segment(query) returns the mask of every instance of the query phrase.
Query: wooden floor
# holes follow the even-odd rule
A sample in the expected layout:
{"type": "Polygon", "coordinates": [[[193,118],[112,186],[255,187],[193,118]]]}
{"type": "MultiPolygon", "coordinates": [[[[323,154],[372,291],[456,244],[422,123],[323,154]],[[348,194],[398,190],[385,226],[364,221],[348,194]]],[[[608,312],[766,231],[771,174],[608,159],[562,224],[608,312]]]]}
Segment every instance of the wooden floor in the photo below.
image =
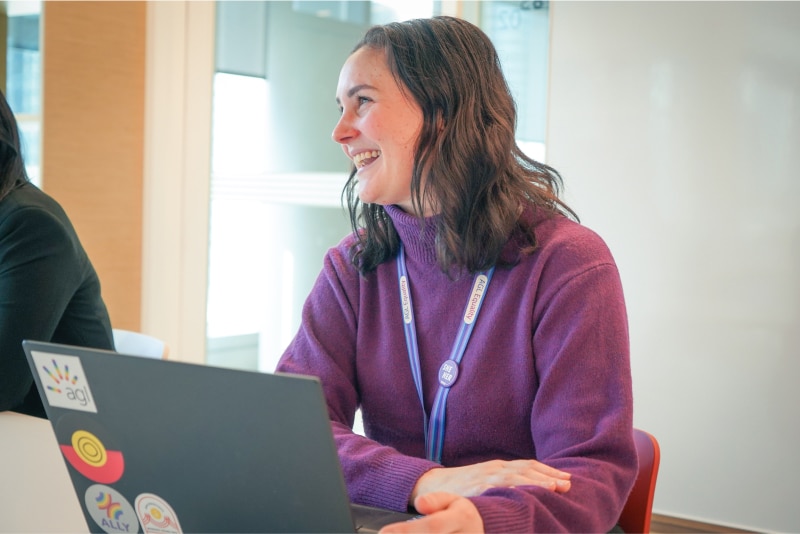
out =
{"type": "Polygon", "coordinates": [[[743,530],[712,524],[688,520],[654,513],[651,522],[651,532],[655,534],[692,534],[745,533],[752,534],[752,531],[743,530]]]}

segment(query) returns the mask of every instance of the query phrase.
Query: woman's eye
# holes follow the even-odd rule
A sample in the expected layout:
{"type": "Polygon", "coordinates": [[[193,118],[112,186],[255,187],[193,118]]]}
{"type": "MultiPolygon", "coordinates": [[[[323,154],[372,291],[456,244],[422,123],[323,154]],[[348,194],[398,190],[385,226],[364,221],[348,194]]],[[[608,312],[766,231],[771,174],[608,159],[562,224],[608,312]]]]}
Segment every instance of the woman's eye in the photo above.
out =
{"type": "Polygon", "coordinates": [[[359,106],[367,103],[371,101],[371,99],[367,97],[361,96],[359,96],[358,99],[359,106]]]}

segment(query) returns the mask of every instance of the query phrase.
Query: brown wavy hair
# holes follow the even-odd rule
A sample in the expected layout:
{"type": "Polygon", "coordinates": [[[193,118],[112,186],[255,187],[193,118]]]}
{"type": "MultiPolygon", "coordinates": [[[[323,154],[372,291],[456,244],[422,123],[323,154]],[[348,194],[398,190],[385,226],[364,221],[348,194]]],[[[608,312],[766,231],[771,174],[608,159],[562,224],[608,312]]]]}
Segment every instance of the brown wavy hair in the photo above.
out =
{"type": "Polygon", "coordinates": [[[20,137],[17,122],[3,92],[0,90],[0,200],[2,200],[15,185],[28,179],[22,155],[20,137]]]}
{"type": "MultiPolygon", "coordinates": [[[[437,215],[436,242],[438,263],[445,273],[455,268],[476,272],[500,263],[501,251],[517,226],[523,231],[524,251],[532,251],[537,244],[533,230],[518,224],[521,207],[530,204],[577,219],[576,214],[558,198],[563,181],[555,170],[526,156],[515,142],[516,107],[502,70],[495,48],[485,33],[467,21],[451,17],[435,17],[376,26],[369,29],[353,51],[366,47],[385,51],[388,66],[400,87],[415,100],[422,110],[423,123],[416,147],[411,186],[412,204],[422,223],[422,206],[432,206],[437,215]],[[422,186],[424,168],[425,172],[424,193],[422,186]]],[[[342,193],[356,239],[350,251],[352,261],[362,274],[373,271],[379,264],[395,256],[399,249],[399,237],[383,206],[359,201],[354,167],[342,193]]]]}

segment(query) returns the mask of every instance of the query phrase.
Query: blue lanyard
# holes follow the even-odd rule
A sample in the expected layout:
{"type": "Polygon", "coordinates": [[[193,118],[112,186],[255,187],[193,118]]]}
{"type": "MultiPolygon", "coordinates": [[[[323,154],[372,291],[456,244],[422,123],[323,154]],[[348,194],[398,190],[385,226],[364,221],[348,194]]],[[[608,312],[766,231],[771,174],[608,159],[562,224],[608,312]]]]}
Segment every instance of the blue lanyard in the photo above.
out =
{"type": "Polygon", "coordinates": [[[463,320],[454,342],[449,358],[441,365],[438,375],[440,385],[433,404],[430,418],[425,409],[421,376],[421,370],[414,316],[404,250],[401,244],[397,262],[400,296],[407,349],[413,377],[424,415],[424,431],[427,459],[440,463],[443,449],[445,428],[446,403],[450,389],[456,381],[459,373],[459,366],[479,312],[494,271],[494,267],[477,275],[465,308],[463,320]]]}

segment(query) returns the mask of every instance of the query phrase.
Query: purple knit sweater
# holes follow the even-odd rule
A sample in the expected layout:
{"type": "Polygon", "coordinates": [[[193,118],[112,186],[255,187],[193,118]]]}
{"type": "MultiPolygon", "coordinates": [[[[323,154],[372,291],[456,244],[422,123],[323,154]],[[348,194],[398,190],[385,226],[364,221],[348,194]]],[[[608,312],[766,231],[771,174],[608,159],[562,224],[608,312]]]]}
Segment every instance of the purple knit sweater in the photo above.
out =
{"type": "MultiPolygon", "coordinates": [[[[504,257],[521,259],[513,268],[497,267],[463,358],[457,382],[449,393],[442,465],[458,466],[496,459],[532,458],[572,474],[571,490],[561,495],[537,487],[495,488],[471,499],[480,512],[487,532],[607,532],[614,526],[635,477],[636,459],[632,433],[632,400],[627,319],[618,270],[606,245],[595,233],[563,217],[538,217],[530,210],[523,215],[526,224],[535,224],[538,247],[532,255],[518,256],[519,243],[512,237],[504,251],[504,257]]],[[[301,328],[282,358],[277,370],[319,376],[326,394],[338,450],[352,502],[406,511],[410,492],[421,474],[438,465],[425,459],[422,410],[411,372],[404,334],[395,260],[388,261],[366,276],[360,276],[348,259],[349,237],[327,253],[321,273],[303,308],[301,328]],[[356,408],[361,408],[367,439],[351,432],[356,408]]],[[[420,232],[419,220],[390,205],[387,209],[404,244],[415,316],[426,410],[429,414],[438,386],[438,368],[449,354],[474,280],[470,274],[451,281],[436,264],[432,221],[420,232]]]]}

